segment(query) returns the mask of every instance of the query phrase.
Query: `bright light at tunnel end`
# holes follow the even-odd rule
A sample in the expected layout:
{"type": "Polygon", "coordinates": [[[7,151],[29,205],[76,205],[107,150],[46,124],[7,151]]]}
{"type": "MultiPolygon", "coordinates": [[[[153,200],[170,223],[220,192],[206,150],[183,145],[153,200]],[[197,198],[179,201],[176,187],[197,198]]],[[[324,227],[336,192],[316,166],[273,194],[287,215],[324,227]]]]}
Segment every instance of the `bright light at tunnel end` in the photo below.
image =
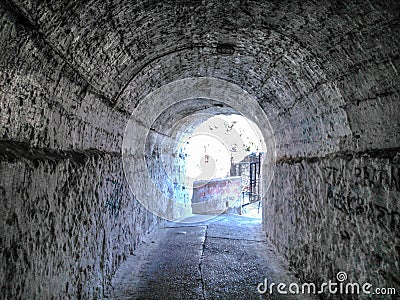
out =
{"type": "MultiPolygon", "coordinates": [[[[122,148],[123,165],[126,178],[132,192],[140,203],[148,210],[159,217],[172,221],[178,221],[187,216],[191,205],[189,197],[182,201],[182,196],[193,188],[193,182],[200,180],[207,182],[217,177],[222,177],[229,174],[231,160],[237,161],[247,153],[254,152],[261,152],[266,153],[262,166],[263,180],[262,200],[264,198],[272,180],[274,172],[276,155],[274,136],[271,126],[265,113],[254,98],[238,86],[220,79],[200,77],[184,79],[170,83],[159,88],[147,95],[140,103],[133,112],[125,130],[122,148]],[[195,98],[202,98],[218,101],[231,108],[246,119],[250,130],[247,136],[242,132],[237,130],[239,126],[228,128],[233,124],[226,121],[226,116],[218,115],[219,124],[227,124],[227,126],[216,126],[216,128],[197,128],[197,132],[191,132],[190,136],[183,137],[172,147],[167,143],[163,145],[164,151],[179,157],[179,152],[191,153],[191,157],[186,165],[187,169],[177,182],[177,175],[172,172],[167,160],[162,156],[156,161],[147,155],[145,142],[149,136],[151,127],[160,115],[176,104],[195,98]],[[156,175],[149,166],[157,162],[162,168],[156,175]],[[208,145],[199,146],[201,139],[208,140],[208,145]],[[192,142],[196,148],[196,139],[198,139],[196,151],[190,150],[192,142]],[[168,189],[168,185],[173,185],[174,189],[168,189]]],[[[209,218],[215,217],[215,214],[210,214],[209,218]]]]}
{"type": "MultiPolygon", "coordinates": [[[[230,176],[230,169],[231,163],[238,163],[251,153],[265,153],[267,150],[261,133],[255,124],[246,118],[240,115],[219,115],[211,117],[196,128],[192,134],[180,141],[178,152],[184,152],[187,156],[185,177],[182,183],[186,188],[193,189],[193,182],[202,180],[204,186],[209,181],[216,178],[222,178],[230,176]]],[[[200,187],[197,183],[196,187],[200,187]]]]}

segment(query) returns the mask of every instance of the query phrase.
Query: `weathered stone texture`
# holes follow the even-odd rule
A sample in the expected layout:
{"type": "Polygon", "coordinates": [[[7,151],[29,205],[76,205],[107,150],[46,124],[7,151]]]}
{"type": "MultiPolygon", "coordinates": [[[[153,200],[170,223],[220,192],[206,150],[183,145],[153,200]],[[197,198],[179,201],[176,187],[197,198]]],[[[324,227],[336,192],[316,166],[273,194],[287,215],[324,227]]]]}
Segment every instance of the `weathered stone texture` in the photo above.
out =
{"type": "MultiPolygon", "coordinates": [[[[341,1],[152,1],[71,1],[5,0],[0,5],[0,179],[2,236],[1,295],[10,296],[100,297],[111,275],[125,255],[131,252],[140,236],[156,222],[135,200],[124,182],[120,155],[124,130],[132,113],[149,93],[174,81],[191,77],[212,77],[234,84],[255,98],[269,119],[275,141],[278,164],[270,190],[267,195],[264,221],[267,233],[301,276],[317,280],[330,279],[336,271],[346,269],[354,278],[370,280],[379,285],[399,285],[399,225],[398,153],[400,137],[400,86],[399,82],[400,2],[396,0],[380,1],[347,0],[341,1]],[[225,42],[235,53],[223,54],[219,51],[225,42]],[[113,201],[115,194],[121,199],[121,208],[113,201]]],[[[176,178],[164,183],[162,168],[157,169],[158,151],[147,147],[151,176],[166,190],[172,191],[176,178]]],[[[170,116],[185,117],[192,112],[176,105],[168,111],[168,117],[155,124],[159,133],[168,134],[170,116]]],[[[169,172],[176,174],[183,162],[167,156],[169,172]]],[[[185,124],[193,127],[201,118],[191,118],[172,134],[179,138],[185,124]]],[[[163,104],[160,99],[143,110],[144,114],[163,104]]],[[[230,101],[220,92],[218,101],[230,101]]],[[[264,135],[272,136],[270,129],[263,127],[264,135]]],[[[181,189],[179,197],[188,195],[181,189]]],[[[256,106],[244,101],[243,106],[256,106]]]]}
{"type": "Polygon", "coordinates": [[[289,160],[278,163],[277,169],[278,175],[268,194],[265,211],[265,229],[269,237],[285,255],[291,266],[305,282],[324,282],[335,277],[338,271],[345,271],[353,282],[370,282],[375,287],[391,287],[400,288],[400,256],[400,204],[398,200],[400,195],[400,151],[374,154],[355,155],[347,153],[347,156],[310,160],[305,159],[298,161],[289,160]]]}
{"type": "Polygon", "coordinates": [[[192,208],[193,213],[198,214],[220,214],[233,209],[239,210],[241,208],[242,200],[242,193],[241,189],[242,183],[242,178],[238,176],[233,177],[219,178],[209,180],[204,180],[196,181],[193,183],[192,208]]]}
{"type": "Polygon", "coordinates": [[[30,160],[18,156],[18,160],[2,161],[0,167],[1,222],[0,241],[1,278],[0,299],[22,299],[76,298],[97,299],[101,298],[120,262],[132,253],[144,234],[157,223],[157,219],[149,213],[137,202],[129,189],[122,173],[121,158],[93,151],[92,153],[80,153],[68,152],[62,157],[52,156],[30,160]]]}
{"type": "Polygon", "coordinates": [[[28,142],[33,146],[60,149],[76,149],[95,148],[108,151],[119,151],[122,141],[122,133],[126,116],[110,109],[82,77],[73,70],[46,42],[41,36],[22,25],[19,19],[8,11],[0,7],[1,22],[0,49],[0,76],[1,80],[0,99],[0,135],[2,139],[24,142],[28,142]]]}

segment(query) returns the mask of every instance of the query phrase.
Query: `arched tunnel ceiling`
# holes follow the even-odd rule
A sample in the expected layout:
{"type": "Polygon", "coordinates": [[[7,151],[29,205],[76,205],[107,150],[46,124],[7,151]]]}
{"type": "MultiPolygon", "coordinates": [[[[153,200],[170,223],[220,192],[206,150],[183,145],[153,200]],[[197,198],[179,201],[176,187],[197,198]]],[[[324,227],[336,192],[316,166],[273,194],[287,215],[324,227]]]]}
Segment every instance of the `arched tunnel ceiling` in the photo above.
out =
{"type": "Polygon", "coordinates": [[[215,115],[222,114],[239,114],[239,112],[228,106],[224,103],[209,99],[199,98],[194,99],[187,99],[189,100],[179,102],[173,105],[159,115],[150,128],[150,130],[175,138],[179,138],[180,135],[185,134],[190,134],[196,127],[209,118],[215,115]]]}
{"type": "Polygon", "coordinates": [[[385,101],[393,101],[392,95],[400,93],[393,81],[396,77],[399,60],[397,52],[400,34],[398,1],[265,1],[232,1],[228,4],[218,1],[169,1],[165,2],[147,1],[90,1],[86,3],[65,1],[15,1],[7,2],[19,11],[19,17],[53,48],[73,70],[101,95],[106,104],[119,111],[129,114],[138,102],[154,89],[179,79],[196,76],[216,77],[235,83],[255,97],[266,112],[276,133],[277,147],[282,150],[281,155],[314,155],[353,148],[353,143],[346,138],[355,132],[360,136],[359,149],[370,147],[391,147],[393,139],[379,140],[371,144],[357,120],[358,114],[352,118],[350,106],[358,105],[361,100],[378,98],[385,88],[385,101]],[[231,55],[218,54],[219,43],[231,44],[236,51],[231,55]]]}
{"type": "MultiPolygon", "coordinates": [[[[262,33],[267,37],[286,36],[286,43],[296,43],[312,55],[312,60],[322,64],[331,56],[330,52],[340,51],[355,40],[361,48],[370,36],[379,39],[385,38],[387,48],[378,50],[375,56],[391,50],[395,43],[393,30],[400,31],[393,22],[398,24],[399,5],[397,1],[372,2],[362,1],[230,1],[228,6],[222,1],[121,1],[88,1],[87,3],[66,1],[12,1],[27,19],[59,53],[96,87],[113,100],[124,85],[144,66],[154,59],[176,51],[204,46],[215,47],[218,42],[233,42],[243,54],[251,57],[275,53],[279,57],[291,52],[290,46],[282,46],[282,41],[272,44],[268,40],[260,41],[268,45],[269,51],[260,53],[261,49],[251,41],[262,33]],[[238,36],[245,37],[238,40],[238,36]]],[[[328,62],[322,66],[332,76],[339,67],[328,62]]],[[[343,60],[351,59],[355,65],[359,63],[353,53],[349,53],[343,60]]],[[[363,56],[360,60],[367,61],[373,57],[363,56]]]]}
{"type": "MultiPolygon", "coordinates": [[[[181,214],[181,209],[160,200],[159,193],[173,191],[177,199],[186,199],[187,209],[191,203],[186,190],[175,188],[183,158],[164,155],[167,168],[164,173],[152,167],[159,163],[157,148],[146,148],[146,137],[151,146],[163,145],[165,135],[149,130],[154,125],[159,132],[168,134],[168,119],[156,118],[166,112],[172,117],[185,116],[195,111],[172,103],[201,98],[247,109],[246,118],[260,113],[263,123],[256,122],[267,143],[274,141],[267,154],[274,153],[274,172],[261,173],[272,185],[264,185],[263,218],[265,233],[303,282],[324,282],[335,278],[334,271],[349,271],[349,278],[362,281],[373,279],[373,287],[398,286],[399,220],[400,62],[400,0],[270,0],[254,1],[184,0],[180,1],[102,0],[87,1],[47,0],[3,0],[0,5],[0,130],[1,145],[0,196],[5,199],[0,213],[3,217],[3,272],[9,279],[0,291],[4,299],[19,298],[73,298],[98,299],[106,296],[113,274],[147,232],[159,223],[159,218],[144,209],[156,205],[157,216],[181,214]],[[191,81],[215,81],[214,87],[204,83],[203,93],[195,93],[191,81]],[[124,133],[128,131],[132,142],[124,153],[124,133]],[[164,174],[173,174],[168,186],[164,174]],[[163,189],[159,190],[152,179],[157,179],[163,189]],[[166,90],[174,84],[174,95],[166,90]],[[143,200],[156,200],[144,206],[143,200]],[[249,98],[242,101],[237,95],[249,98]],[[126,131],[132,116],[131,128],[126,131]]],[[[202,119],[192,114],[187,124],[191,126],[202,119]]],[[[216,106],[212,113],[223,113],[225,108],[216,106]]]]}
{"type": "MultiPolygon", "coordinates": [[[[174,152],[182,142],[183,134],[190,134],[188,130],[204,119],[204,112],[215,115],[225,113],[233,113],[240,114],[255,123],[262,131],[263,145],[261,151],[265,153],[264,162],[262,166],[265,182],[265,186],[269,186],[272,179],[275,165],[276,153],[275,141],[269,121],[265,113],[254,97],[236,85],[220,79],[205,77],[193,77],[175,81],[164,85],[146,95],[133,111],[125,130],[122,151],[123,162],[125,175],[134,194],[144,206],[157,215],[167,219],[172,220],[177,211],[185,209],[186,205],[184,201],[175,207],[176,200],[181,198],[168,192],[164,194],[156,188],[150,188],[154,194],[149,194],[149,187],[161,182],[161,187],[166,178],[174,178],[174,182],[178,182],[179,172],[171,172],[171,176],[164,175],[164,172],[145,172],[146,168],[151,170],[159,167],[159,159],[160,153],[167,153],[166,157],[176,157],[174,152]],[[152,178],[150,174],[163,174],[162,180],[152,178]],[[195,114],[201,110],[203,114],[195,114]],[[185,120],[185,116],[190,118],[185,120]],[[183,128],[186,125],[188,129],[183,128]]],[[[174,163],[166,163],[165,166],[172,166],[174,163]]]]}
{"type": "MultiPolygon", "coordinates": [[[[132,111],[147,94],[166,83],[185,78],[199,76],[220,78],[240,86],[257,99],[260,105],[266,112],[278,137],[282,138],[281,147],[287,147],[290,143],[291,151],[285,154],[292,154],[298,146],[309,144],[316,144],[310,149],[304,149],[304,152],[316,154],[320,151],[329,152],[334,150],[341,137],[349,134],[347,118],[343,109],[344,101],[333,83],[326,80],[322,71],[318,66],[306,61],[306,55],[294,46],[292,56],[288,54],[284,57],[271,53],[272,59],[265,54],[268,53],[268,45],[253,43],[265,51],[261,57],[254,57],[237,54],[230,56],[222,56],[215,53],[215,49],[206,48],[189,50],[185,50],[165,56],[154,61],[141,70],[133,80],[128,84],[118,100],[117,107],[124,111],[132,111]],[[326,146],[326,139],[328,135],[332,138],[326,146]]],[[[276,37],[275,43],[284,43],[276,37]]]]}

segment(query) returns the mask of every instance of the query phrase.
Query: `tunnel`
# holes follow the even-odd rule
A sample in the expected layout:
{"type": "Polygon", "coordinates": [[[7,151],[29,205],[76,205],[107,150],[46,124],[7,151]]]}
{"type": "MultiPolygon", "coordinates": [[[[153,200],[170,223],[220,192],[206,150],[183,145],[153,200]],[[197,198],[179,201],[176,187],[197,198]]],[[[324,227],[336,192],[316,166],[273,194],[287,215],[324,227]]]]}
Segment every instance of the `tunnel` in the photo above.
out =
{"type": "MultiPolygon", "coordinates": [[[[112,297],[113,279],[130,258],[152,247],[148,237],[191,213],[190,189],[182,184],[182,171],[185,167],[185,155],[179,154],[179,144],[211,116],[240,115],[257,124],[265,143],[265,154],[262,163],[262,236],[272,252],[279,256],[293,276],[302,282],[321,284],[333,280],[343,282],[338,274],[345,274],[349,282],[369,283],[375,288],[389,289],[400,296],[400,63],[399,59],[400,27],[399,21],[400,3],[395,0],[356,0],[324,1],[303,0],[161,1],[93,0],[88,2],[56,0],[4,0],[0,5],[0,194],[1,200],[0,217],[1,299],[132,299],[112,297]]],[[[198,237],[209,224],[174,232],[198,237]]],[[[321,299],[349,299],[368,295],[317,295],[321,299]]],[[[255,284],[244,299],[261,299],[255,284]]],[[[241,238],[231,239],[238,251],[244,250],[241,238]]],[[[203,238],[200,254],[209,249],[203,238]]],[[[234,275],[246,278],[245,269],[234,275]]],[[[203,285],[202,298],[208,298],[203,285]]]]}

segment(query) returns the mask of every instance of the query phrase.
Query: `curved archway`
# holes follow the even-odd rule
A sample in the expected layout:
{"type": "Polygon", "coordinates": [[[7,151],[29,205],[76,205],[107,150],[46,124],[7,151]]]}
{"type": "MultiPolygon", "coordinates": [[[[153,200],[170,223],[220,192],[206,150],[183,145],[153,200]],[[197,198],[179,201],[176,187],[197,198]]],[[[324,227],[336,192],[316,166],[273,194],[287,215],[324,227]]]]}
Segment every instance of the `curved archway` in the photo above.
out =
{"type": "MultiPolygon", "coordinates": [[[[164,148],[174,149],[178,142],[185,132],[184,128],[192,128],[211,115],[230,113],[240,114],[252,121],[261,129],[268,150],[263,163],[262,170],[265,180],[264,187],[267,189],[273,177],[274,167],[274,162],[276,158],[273,130],[266,115],[256,100],[245,91],[236,85],[220,79],[199,77],[175,81],[163,86],[146,96],[134,110],[126,128],[123,143],[123,158],[125,174],[133,192],[138,199],[146,208],[164,219],[173,220],[183,216],[188,210],[188,201],[179,202],[175,199],[186,199],[183,191],[179,188],[172,188],[159,189],[153,179],[165,182],[165,172],[155,172],[156,160],[160,157],[159,146],[160,137],[163,144],[170,145],[164,148]],[[157,123],[162,125],[157,127],[157,123]]],[[[171,180],[176,183],[180,181],[175,177],[180,175],[176,170],[169,170],[169,174],[175,174],[171,180]]],[[[178,167],[172,163],[171,168],[178,167]]]]}

